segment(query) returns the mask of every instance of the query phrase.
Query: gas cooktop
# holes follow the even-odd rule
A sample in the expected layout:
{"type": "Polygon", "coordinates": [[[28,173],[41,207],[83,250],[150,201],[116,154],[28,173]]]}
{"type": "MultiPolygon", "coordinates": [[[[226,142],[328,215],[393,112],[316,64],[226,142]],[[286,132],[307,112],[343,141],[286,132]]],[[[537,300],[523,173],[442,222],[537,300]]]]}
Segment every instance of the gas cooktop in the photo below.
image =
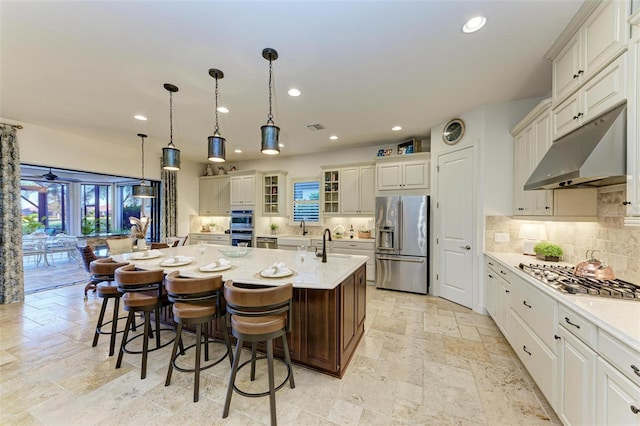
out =
{"type": "Polygon", "coordinates": [[[527,265],[520,263],[519,268],[540,281],[564,293],[575,294],[582,294],[622,299],[627,300],[640,301],[640,286],[619,279],[613,280],[598,280],[591,278],[579,277],[574,274],[574,268],[566,266],[554,266],[534,264],[527,265]]]}

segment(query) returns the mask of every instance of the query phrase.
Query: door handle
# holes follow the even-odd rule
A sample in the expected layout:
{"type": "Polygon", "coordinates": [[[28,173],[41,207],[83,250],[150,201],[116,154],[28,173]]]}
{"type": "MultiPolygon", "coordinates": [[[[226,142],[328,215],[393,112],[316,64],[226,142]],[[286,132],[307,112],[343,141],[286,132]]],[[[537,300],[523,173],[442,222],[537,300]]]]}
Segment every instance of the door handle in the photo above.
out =
{"type": "Polygon", "coordinates": [[[379,260],[399,261],[401,262],[422,263],[424,263],[425,260],[422,258],[418,259],[406,258],[397,258],[377,256],[376,259],[379,260]]]}
{"type": "Polygon", "coordinates": [[[471,246],[467,245],[465,246],[458,246],[461,248],[466,250],[470,250],[471,248],[471,246]]]}

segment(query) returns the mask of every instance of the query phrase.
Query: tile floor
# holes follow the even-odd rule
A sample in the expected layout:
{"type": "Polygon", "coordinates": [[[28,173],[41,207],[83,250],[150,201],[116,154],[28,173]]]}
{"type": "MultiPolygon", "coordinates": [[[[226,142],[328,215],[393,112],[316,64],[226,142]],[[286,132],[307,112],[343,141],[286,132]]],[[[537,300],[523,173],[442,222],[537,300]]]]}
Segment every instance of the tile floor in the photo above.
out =
{"type": "Polygon", "coordinates": [[[81,261],[76,258],[69,258],[63,257],[57,254],[55,260],[49,262],[49,266],[45,266],[44,262],[37,263],[33,256],[25,256],[23,269],[24,273],[25,289],[25,294],[66,285],[88,281],[89,275],[86,271],[81,261]]]}
{"type": "MultiPolygon", "coordinates": [[[[296,388],[283,387],[276,395],[279,424],[304,425],[394,425],[400,424],[447,425],[512,425],[561,424],[490,318],[439,298],[379,290],[368,286],[366,332],[344,377],[340,380],[299,367],[294,367],[296,388]]],[[[246,398],[234,393],[229,418],[221,419],[229,364],[224,362],[202,373],[199,403],[192,403],[193,379],[191,374],[175,372],[170,387],[164,385],[171,345],[150,354],[147,378],[140,381],[140,356],[126,355],[121,369],[115,370],[116,356],[108,357],[108,336],[101,336],[99,347],[91,348],[91,339],[101,300],[91,293],[88,302],[83,301],[82,284],[27,295],[26,302],[0,306],[0,425],[214,424],[260,425],[269,423],[268,398],[246,398]]],[[[276,377],[284,377],[284,369],[279,368],[276,377]]],[[[247,377],[241,376],[241,386],[247,385],[247,377]]]]}

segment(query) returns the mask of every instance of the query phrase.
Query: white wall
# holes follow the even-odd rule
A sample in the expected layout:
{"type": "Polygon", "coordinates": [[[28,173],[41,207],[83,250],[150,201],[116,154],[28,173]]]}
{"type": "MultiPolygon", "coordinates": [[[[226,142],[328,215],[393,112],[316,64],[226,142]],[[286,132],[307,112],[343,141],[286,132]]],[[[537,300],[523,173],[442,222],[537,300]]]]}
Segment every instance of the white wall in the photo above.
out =
{"type": "MultiPolygon", "coordinates": [[[[24,163],[137,178],[141,178],[141,149],[139,139],[133,138],[130,146],[92,139],[39,126],[0,118],[0,121],[23,125],[24,129],[18,130],[18,140],[20,148],[20,162],[24,163]]],[[[178,173],[178,235],[186,235],[189,231],[189,216],[198,213],[198,177],[201,171],[201,164],[182,160],[182,169],[178,173]]],[[[160,180],[161,169],[160,164],[161,152],[146,152],[145,153],[145,178],[160,180]]]]}

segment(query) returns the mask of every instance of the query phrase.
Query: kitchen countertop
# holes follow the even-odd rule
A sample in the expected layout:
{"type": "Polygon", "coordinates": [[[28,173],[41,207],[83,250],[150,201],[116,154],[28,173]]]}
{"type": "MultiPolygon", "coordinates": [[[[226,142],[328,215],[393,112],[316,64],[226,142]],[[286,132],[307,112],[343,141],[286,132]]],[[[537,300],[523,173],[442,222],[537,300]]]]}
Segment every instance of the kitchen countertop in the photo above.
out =
{"type": "Polygon", "coordinates": [[[190,232],[190,234],[194,234],[211,235],[225,235],[229,236],[231,235],[223,232],[214,232],[196,231],[194,232],[190,232]]]}
{"type": "Polygon", "coordinates": [[[533,278],[518,267],[519,263],[527,264],[532,263],[551,265],[574,266],[565,262],[545,262],[530,256],[512,253],[485,252],[486,255],[508,266],[511,272],[521,277],[546,294],[559,301],[587,319],[603,330],[632,347],[635,351],[640,351],[640,301],[630,301],[611,298],[578,294],[574,295],[562,293],[533,278]]]}
{"type": "MultiPolygon", "coordinates": [[[[322,240],[322,234],[314,235],[307,235],[303,236],[300,234],[275,234],[277,235],[269,234],[256,234],[256,237],[263,238],[288,238],[295,237],[304,238],[308,238],[312,240],[322,240]]],[[[376,240],[373,238],[364,239],[355,237],[353,239],[347,238],[349,237],[338,239],[332,236],[332,241],[362,241],[366,242],[370,241],[374,241],[376,240]]]]}
{"type": "Polygon", "coordinates": [[[249,284],[276,285],[291,283],[297,288],[322,289],[332,289],[337,287],[341,282],[352,274],[368,260],[368,256],[327,254],[328,262],[323,264],[320,259],[308,254],[304,263],[299,262],[297,251],[252,248],[247,256],[240,258],[227,258],[219,252],[220,246],[208,244],[207,251],[204,256],[203,266],[222,258],[229,260],[232,265],[230,269],[218,272],[202,272],[198,270],[200,257],[197,245],[174,247],[174,255],[193,257],[193,262],[184,266],[174,267],[162,267],[158,265],[169,256],[169,249],[161,249],[162,257],[146,260],[132,259],[133,253],[112,256],[116,260],[129,262],[140,268],[153,270],[162,269],[167,273],[178,270],[186,277],[201,277],[217,275],[222,275],[224,280],[231,279],[235,281],[249,284]],[[277,262],[282,262],[295,273],[291,276],[280,278],[265,278],[260,276],[260,272],[277,262]]]}

